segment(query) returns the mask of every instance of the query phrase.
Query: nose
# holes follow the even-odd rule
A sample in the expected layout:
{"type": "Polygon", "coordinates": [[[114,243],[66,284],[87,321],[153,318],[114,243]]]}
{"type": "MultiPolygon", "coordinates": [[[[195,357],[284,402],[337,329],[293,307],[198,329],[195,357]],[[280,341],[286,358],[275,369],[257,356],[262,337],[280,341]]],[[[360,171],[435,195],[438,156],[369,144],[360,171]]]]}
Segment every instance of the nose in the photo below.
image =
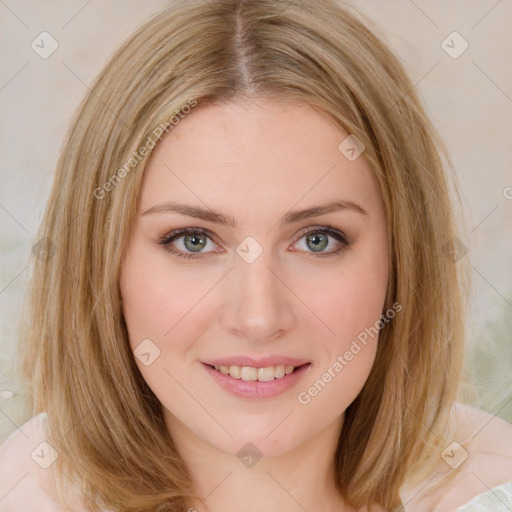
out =
{"type": "Polygon", "coordinates": [[[295,321],[295,305],[299,302],[290,289],[289,273],[284,272],[283,267],[272,262],[272,255],[264,251],[253,263],[248,263],[241,258],[237,259],[234,269],[229,273],[222,321],[224,329],[250,341],[262,343],[282,336],[291,329],[295,321]]]}

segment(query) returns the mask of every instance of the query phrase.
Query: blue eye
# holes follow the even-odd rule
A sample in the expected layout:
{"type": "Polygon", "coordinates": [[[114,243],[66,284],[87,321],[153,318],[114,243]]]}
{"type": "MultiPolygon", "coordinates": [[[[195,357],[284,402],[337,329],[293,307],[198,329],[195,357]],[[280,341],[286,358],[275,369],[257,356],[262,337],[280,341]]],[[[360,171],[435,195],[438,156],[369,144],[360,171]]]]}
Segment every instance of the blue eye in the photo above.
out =
{"type": "MultiPolygon", "coordinates": [[[[200,257],[203,253],[207,254],[219,251],[202,251],[203,248],[207,247],[209,242],[214,245],[211,233],[203,228],[183,228],[171,232],[164,236],[158,243],[163,246],[165,250],[181,258],[187,259],[200,257]],[[177,249],[173,243],[181,239],[185,250],[177,249]]],[[[345,236],[345,235],[329,226],[322,226],[303,233],[296,243],[304,239],[306,240],[306,247],[312,249],[311,256],[330,256],[337,254],[350,245],[345,236]],[[329,237],[334,238],[338,243],[337,247],[327,252],[323,250],[329,245],[329,237]]]]}

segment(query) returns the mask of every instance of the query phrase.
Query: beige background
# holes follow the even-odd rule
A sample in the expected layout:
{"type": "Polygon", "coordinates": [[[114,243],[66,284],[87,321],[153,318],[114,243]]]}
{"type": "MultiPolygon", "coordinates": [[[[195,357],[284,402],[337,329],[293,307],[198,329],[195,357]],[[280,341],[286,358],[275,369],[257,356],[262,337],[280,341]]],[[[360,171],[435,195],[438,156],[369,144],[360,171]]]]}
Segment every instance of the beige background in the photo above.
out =
{"type": "MultiPolygon", "coordinates": [[[[468,321],[469,330],[467,368],[476,375],[472,389],[480,395],[478,406],[512,421],[511,371],[512,367],[512,187],[512,109],[512,2],[491,0],[385,0],[362,0],[351,3],[374,20],[385,39],[404,63],[431,116],[446,142],[455,165],[464,201],[468,238],[462,241],[468,246],[473,269],[473,299],[468,321]],[[470,46],[457,58],[450,57],[440,45],[455,30],[470,46]]],[[[1,252],[0,279],[0,443],[28,418],[23,406],[25,399],[14,349],[18,341],[16,328],[29,276],[27,261],[51,184],[56,160],[73,112],[92,81],[112,52],[132,31],[169,3],[162,0],[58,1],[49,0],[45,2],[2,0],[0,4],[1,72],[0,85],[1,172],[0,205],[1,252]],[[58,42],[58,48],[48,59],[42,59],[30,45],[44,30],[58,42]]],[[[450,36],[447,44],[460,51],[462,41],[450,36]]]]}

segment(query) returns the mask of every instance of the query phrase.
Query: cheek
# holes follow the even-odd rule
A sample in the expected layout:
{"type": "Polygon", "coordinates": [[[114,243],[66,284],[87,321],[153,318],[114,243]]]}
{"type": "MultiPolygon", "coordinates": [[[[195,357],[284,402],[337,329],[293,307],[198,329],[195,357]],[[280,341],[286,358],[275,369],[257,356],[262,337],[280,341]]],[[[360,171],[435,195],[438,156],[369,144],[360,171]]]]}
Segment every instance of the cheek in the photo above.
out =
{"type": "Polygon", "coordinates": [[[322,297],[318,292],[311,299],[314,308],[322,312],[322,319],[332,332],[319,338],[318,354],[319,358],[311,377],[298,392],[297,401],[311,415],[321,417],[327,422],[332,420],[352,403],[363,388],[371,371],[375,358],[379,336],[379,324],[385,299],[387,279],[370,271],[368,266],[360,261],[330,281],[324,288],[325,293],[322,297]]]}
{"type": "Polygon", "coordinates": [[[367,241],[351,253],[347,253],[342,263],[331,272],[308,276],[307,282],[302,283],[307,289],[311,309],[317,312],[323,323],[328,329],[321,329],[327,334],[318,338],[321,357],[313,375],[302,395],[298,397],[301,404],[315,403],[314,408],[328,407],[333,399],[343,411],[350,404],[360,392],[366,381],[373,365],[377,348],[381,315],[383,311],[388,281],[388,263],[385,250],[386,244],[367,241]]]}
{"type": "Polygon", "coordinates": [[[173,269],[160,255],[148,254],[143,247],[135,246],[124,262],[121,274],[120,285],[123,303],[123,310],[128,332],[130,346],[133,352],[135,362],[145,381],[161,401],[165,400],[171,390],[179,393],[179,387],[175,383],[170,374],[174,374],[173,362],[182,361],[186,355],[194,335],[186,330],[195,328],[188,315],[200,298],[202,291],[190,286],[190,276],[173,269]]]}
{"type": "Polygon", "coordinates": [[[144,254],[144,250],[135,251],[126,259],[121,277],[121,288],[125,318],[130,336],[130,343],[132,348],[144,338],[152,338],[160,345],[178,329],[186,328],[187,322],[187,315],[200,300],[205,291],[203,285],[193,286],[191,282],[191,277],[189,273],[178,270],[167,262],[165,256],[156,258],[153,254],[144,254]]]}
{"type": "Polygon", "coordinates": [[[331,271],[319,270],[314,273],[310,272],[303,282],[304,288],[307,292],[308,301],[313,311],[317,312],[326,327],[325,331],[327,335],[326,340],[331,340],[328,345],[335,344],[339,349],[346,345],[361,332],[375,324],[382,314],[387,290],[387,259],[377,254],[360,250],[347,255],[344,261],[331,271]]]}

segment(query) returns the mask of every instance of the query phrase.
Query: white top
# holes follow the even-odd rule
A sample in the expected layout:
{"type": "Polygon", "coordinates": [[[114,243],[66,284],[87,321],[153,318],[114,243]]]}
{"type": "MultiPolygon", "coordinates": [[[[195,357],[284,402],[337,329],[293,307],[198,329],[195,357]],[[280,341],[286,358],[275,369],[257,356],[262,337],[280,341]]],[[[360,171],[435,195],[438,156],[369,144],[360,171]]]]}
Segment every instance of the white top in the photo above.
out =
{"type": "Polygon", "coordinates": [[[508,512],[512,510],[512,484],[510,482],[494,488],[478,496],[468,504],[458,509],[457,512],[508,512]]]}
{"type": "MultiPolygon", "coordinates": [[[[53,463],[58,455],[45,440],[45,431],[47,419],[46,413],[41,413],[31,419],[12,434],[0,447],[0,512],[19,512],[23,510],[34,512],[63,512],[56,499],[55,476],[53,472],[53,463]]],[[[512,481],[494,487],[490,490],[479,494],[462,507],[450,510],[456,512],[510,512],[512,508],[512,481]]],[[[87,512],[79,496],[79,492],[75,488],[75,494],[70,494],[69,503],[74,512],[87,512]]],[[[428,509],[423,505],[416,505],[413,498],[407,503],[405,493],[401,494],[406,512],[422,512],[428,509]]],[[[431,512],[443,512],[448,509],[440,509],[436,506],[431,512]]]]}

